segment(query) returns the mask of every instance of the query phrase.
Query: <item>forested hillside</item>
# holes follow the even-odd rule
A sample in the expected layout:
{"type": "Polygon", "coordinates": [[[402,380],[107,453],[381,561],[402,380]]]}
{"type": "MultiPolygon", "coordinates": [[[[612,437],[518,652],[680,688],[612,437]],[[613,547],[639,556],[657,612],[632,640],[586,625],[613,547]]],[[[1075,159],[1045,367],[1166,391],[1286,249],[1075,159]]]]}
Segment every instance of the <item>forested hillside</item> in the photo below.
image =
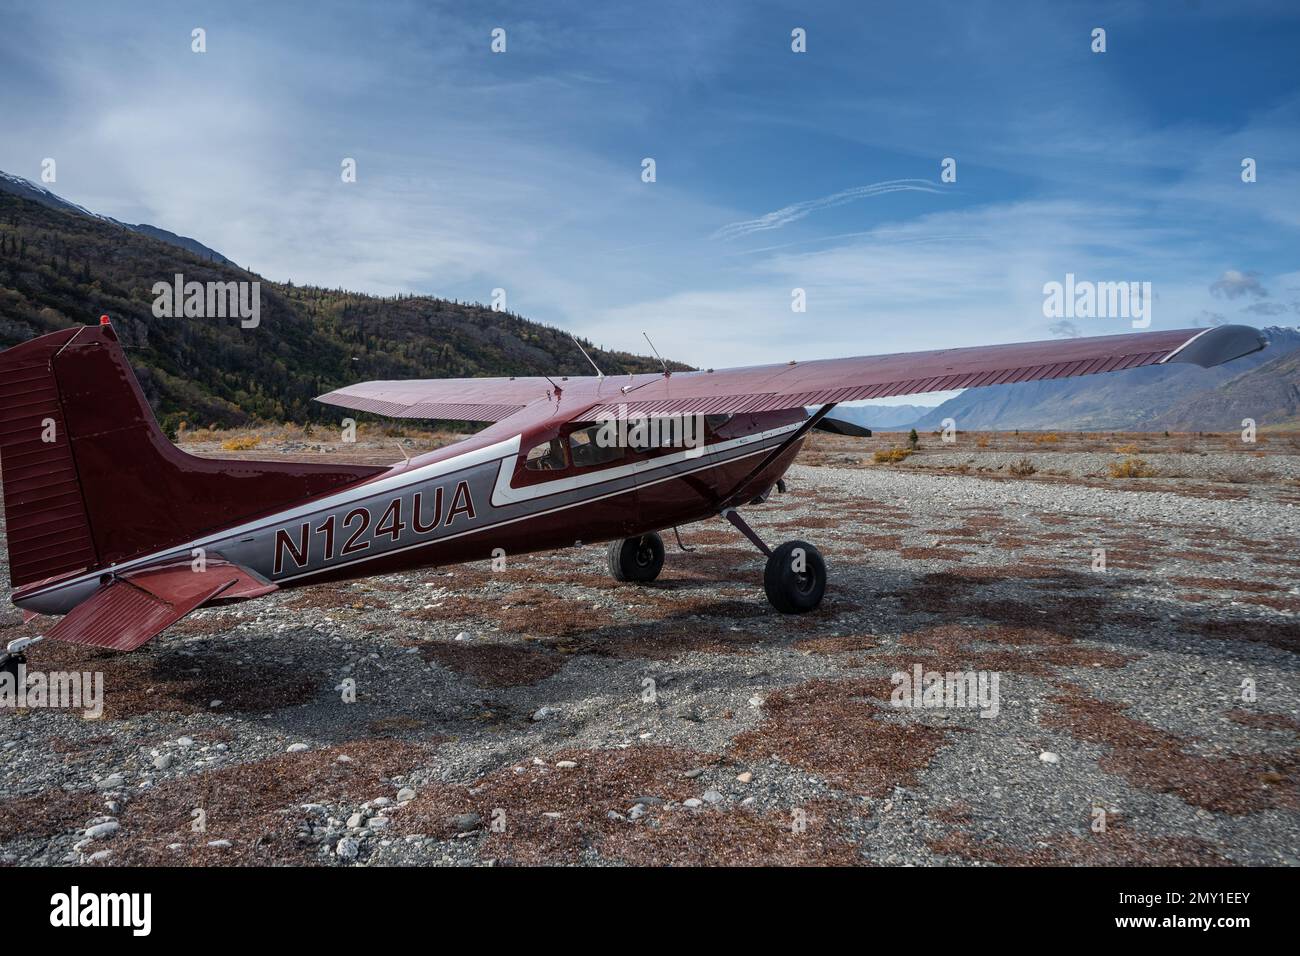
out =
{"type": "MultiPolygon", "coordinates": [[[[566,332],[486,307],[426,297],[380,298],[353,292],[270,282],[234,265],[210,261],[182,248],[92,216],[56,209],[0,192],[0,347],[10,347],[37,335],[110,315],[151,404],[170,431],[181,418],[193,425],[235,425],[255,421],[323,421],[336,419],[339,411],[311,401],[314,396],[344,384],[368,379],[539,374],[591,374],[589,367],[566,332]],[[244,330],[237,318],[160,318],[153,316],[153,285],[181,273],[187,281],[261,281],[260,326],[244,330]]],[[[583,342],[606,374],[659,369],[656,359],[595,349],[583,342]]]]}

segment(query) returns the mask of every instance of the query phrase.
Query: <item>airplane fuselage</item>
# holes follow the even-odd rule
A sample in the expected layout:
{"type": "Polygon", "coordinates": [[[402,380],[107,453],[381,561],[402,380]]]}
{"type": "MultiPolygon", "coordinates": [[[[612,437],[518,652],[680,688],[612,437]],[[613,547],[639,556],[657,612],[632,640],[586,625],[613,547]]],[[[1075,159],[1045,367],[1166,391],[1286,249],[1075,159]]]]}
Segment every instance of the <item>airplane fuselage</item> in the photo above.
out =
{"type": "MultiPolygon", "coordinates": [[[[767,490],[786,471],[803,441],[796,441],[754,475],[750,473],[807,418],[800,410],[711,417],[698,447],[616,448],[600,463],[580,464],[572,433],[590,426],[565,424],[560,415],[521,431],[494,425],[471,438],[397,465],[364,481],[275,512],[114,566],[115,574],[170,559],[201,560],[218,557],[248,569],[283,589],[420,568],[504,557],[629,537],[717,516],[724,499],[744,501],[767,490]],[[543,469],[530,465],[529,452],[549,442],[559,442],[562,456],[543,469]]],[[[102,585],[105,571],[69,577],[15,597],[23,609],[54,614],[66,613],[102,585]]]]}

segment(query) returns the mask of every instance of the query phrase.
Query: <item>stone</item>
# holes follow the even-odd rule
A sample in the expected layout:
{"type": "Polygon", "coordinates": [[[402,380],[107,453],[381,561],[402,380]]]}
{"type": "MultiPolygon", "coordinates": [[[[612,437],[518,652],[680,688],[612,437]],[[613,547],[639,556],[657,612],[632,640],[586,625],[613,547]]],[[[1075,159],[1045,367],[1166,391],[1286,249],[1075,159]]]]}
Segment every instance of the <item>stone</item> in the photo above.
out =
{"type": "Polygon", "coordinates": [[[1040,761],[1050,764],[1058,764],[1060,761],[1060,756],[1054,752],[1044,751],[1039,754],[1040,761]]]}
{"type": "Polygon", "coordinates": [[[735,777],[740,782],[746,784],[750,783],[753,778],[752,772],[745,771],[735,777]]]}
{"type": "Polygon", "coordinates": [[[482,819],[481,815],[475,812],[470,812],[457,815],[452,817],[450,821],[454,829],[461,833],[466,833],[471,832],[479,828],[482,824],[482,819]]]}
{"type": "Polygon", "coordinates": [[[302,752],[308,750],[309,746],[304,743],[293,743],[287,749],[287,753],[293,753],[302,752]]]}
{"type": "Polygon", "coordinates": [[[360,845],[356,839],[349,837],[345,837],[339,840],[335,848],[335,854],[340,858],[346,860],[354,860],[358,856],[360,845]]]}

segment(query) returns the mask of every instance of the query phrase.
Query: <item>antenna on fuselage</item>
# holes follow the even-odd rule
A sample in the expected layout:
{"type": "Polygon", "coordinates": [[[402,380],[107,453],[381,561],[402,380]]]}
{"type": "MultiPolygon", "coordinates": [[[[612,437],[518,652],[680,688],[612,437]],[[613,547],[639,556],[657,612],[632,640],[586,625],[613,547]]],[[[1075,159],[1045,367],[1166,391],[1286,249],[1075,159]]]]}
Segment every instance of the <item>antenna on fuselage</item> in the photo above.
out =
{"type": "Polygon", "coordinates": [[[603,374],[591,357],[582,346],[575,336],[571,332],[571,338],[587,360],[596,372],[598,377],[603,380],[604,376],[603,374]]]}
{"type": "Polygon", "coordinates": [[[665,377],[671,376],[671,372],[666,363],[649,337],[647,332],[643,330],[643,335],[655,355],[659,359],[664,370],[665,377]]]}

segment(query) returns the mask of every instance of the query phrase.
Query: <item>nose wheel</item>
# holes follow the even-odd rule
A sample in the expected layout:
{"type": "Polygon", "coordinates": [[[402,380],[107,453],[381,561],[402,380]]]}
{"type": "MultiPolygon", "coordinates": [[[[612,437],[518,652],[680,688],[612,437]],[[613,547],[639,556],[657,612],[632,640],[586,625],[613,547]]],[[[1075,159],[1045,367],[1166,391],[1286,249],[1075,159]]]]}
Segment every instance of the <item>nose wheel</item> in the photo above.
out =
{"type": "Polygon", "coordinates": [[[663,541],[657,533],[652,532],[641,536],[612,542],[608,550],[608,565],[611,574],[616,581],[643,583],[655,580],[663,567],[665,552],[663,541]]]}

